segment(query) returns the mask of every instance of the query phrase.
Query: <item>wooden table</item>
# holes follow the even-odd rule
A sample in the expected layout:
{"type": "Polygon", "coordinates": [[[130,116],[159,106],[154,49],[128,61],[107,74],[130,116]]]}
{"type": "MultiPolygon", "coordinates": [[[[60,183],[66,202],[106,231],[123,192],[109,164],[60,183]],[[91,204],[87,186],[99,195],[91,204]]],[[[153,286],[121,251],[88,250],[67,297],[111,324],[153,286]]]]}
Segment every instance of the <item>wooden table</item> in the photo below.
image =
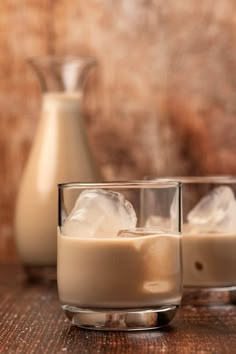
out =
{"type": "Polygon", "coordinates": [[[55,284],[39,285],[30,285],[23,282],[21,268],[17,265],[0,265],[0,353],[51,353],[107,353],[111,354],[116,353],[201,353],[236,353],[236,306],[232,305],[204,306],[196,306],[186,305],[181,308],[171,326],[165,329],[144,332],[98,332],[79,329],[71,326],[60,308],[55,284]]]}

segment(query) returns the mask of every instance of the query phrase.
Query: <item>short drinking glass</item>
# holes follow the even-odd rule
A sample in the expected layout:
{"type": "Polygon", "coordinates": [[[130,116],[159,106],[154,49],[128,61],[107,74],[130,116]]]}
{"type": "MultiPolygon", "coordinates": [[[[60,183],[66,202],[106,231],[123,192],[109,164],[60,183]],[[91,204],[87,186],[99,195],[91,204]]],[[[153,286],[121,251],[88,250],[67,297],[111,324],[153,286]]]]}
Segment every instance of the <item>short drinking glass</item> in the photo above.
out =
{"type": "Polygon", "coordinates": [[[101,330],[138,330],[158,328],[167,325],[174,317],[181,300],[182,290],[181,243],[181,184],[174,181],[160,181],[109,182],[99,183],[69,183],[59,185],[58,261],[57,265],[58,289],[62,308],[72,323],[80,327],[101,330]],[[150,222],[153,218],[160,218],[166,221],[162,226],[152,226],[150,222]]]}
{"type": "Polygon", "coordinates": [[[185,293],[184,302],[199,303],[223,302],[234,301],[236,286],[236,182],[236,178],[232,176],[210,176],[206,177],[177,177],[183,182],[183,281],[185,289],[185,293]]]}

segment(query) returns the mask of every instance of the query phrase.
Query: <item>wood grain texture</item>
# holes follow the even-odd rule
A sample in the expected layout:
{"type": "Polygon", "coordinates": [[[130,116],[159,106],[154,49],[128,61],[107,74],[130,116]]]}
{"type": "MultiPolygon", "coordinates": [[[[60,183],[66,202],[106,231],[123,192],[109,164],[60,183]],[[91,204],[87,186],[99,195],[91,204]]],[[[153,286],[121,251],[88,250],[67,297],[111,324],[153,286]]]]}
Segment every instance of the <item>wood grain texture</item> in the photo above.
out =
{"type": "Polygon", "coordinates": [[[171,326],[161,330],[131,333],[117,332],[96,332],[79,329],[70,325],[60,308],[56,288],[52,285],[27,285],[22,282],[22,274],[18,266],[8,265],[0,265],[0,353],[43,353],[47,354],[60,353],[92,353],[104,353],[115,354],[136,353],[140,354],[149,353],[227,353],[234,354],[236,343],[236,307],[227,305],[217,306],[183,306],[171,326]]]}
{"type": "Polygon", "coordinates": [[[227,174],[236,172],[235,116],[236,88],[236,50],[234,45],[236,38],[236,3],[232,0],[199,0],[166,1],[156,0],[87,1],[45,0],[5,0],[0,2],[0,180],[0,259],[5,260],[9,255],[14,259],[12,245],[13,211],[20,178],[34,138],[39,115],[40,93],[35,77],[26,64],[26,58],[32,56],[87,53],[96,57],[100,64],[89,82],[85,98],[85,119],[89,140],[105,179],[120,179],[141,178],[146,175],[227,174]]]}

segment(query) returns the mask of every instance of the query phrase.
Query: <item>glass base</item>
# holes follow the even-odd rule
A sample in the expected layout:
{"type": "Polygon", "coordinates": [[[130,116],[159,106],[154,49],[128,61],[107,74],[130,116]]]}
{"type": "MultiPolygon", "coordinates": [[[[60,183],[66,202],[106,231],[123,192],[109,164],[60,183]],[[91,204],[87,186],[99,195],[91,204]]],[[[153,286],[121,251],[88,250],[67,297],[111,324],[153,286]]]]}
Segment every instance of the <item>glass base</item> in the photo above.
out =
{"type": "Polygon", "coordinates": [[[178,309],[178,305],[173,305],[152,309],[116,309],[112,310],[104,309],[95,309],[97,310],[84,309],[68,305],[63,305],[62,308],[66,315],[73,325],[86,329],[106,331],[126,331],[149,330],[167,326],[174,317],[178,309]]]}
{"type": "Polygon", "coordinates": [[[56,266],[33,266],[25,265],[24,267],[24,271],[27,279],[26,280],[30,282],[47,282],[56,281],[57,277],[57,275],[56,266]]]}
{"type": "Polygon", "coordinates": [[[235,304],[236,306],[236,286],[234,289],[229,292],[229,301],[231,304],[235,304]]]}
{"type": "Polygon", "coordinates": [[[213,305],[220,305],[225,304],[236,303],[236,286],[232,286],[228,287],[207,288],[201,287],[184,287],[182,301],[182,305],[204,306],[213,305]]]}

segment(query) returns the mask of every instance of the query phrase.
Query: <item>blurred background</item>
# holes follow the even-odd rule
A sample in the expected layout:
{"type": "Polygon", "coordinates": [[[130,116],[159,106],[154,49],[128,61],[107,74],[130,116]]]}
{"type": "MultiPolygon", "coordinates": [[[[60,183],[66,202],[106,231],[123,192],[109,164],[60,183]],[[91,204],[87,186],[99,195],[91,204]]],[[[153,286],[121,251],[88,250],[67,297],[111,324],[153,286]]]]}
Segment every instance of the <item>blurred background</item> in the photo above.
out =
{"type": "Polygon", "coordinates": [[[12,238],[14,205],[20,180],[37,129],[41,94],[35,75],[26,63],[26,58],[33,56],[54,55],[87,54],[97,57],[99,65],[90,77],[86,89],[84,105],[87,134],[96,160],[102,171],[103,179],[139,179],[145,176],[227,174],[236,174],[236,123],[236,49],[236,2],[232,0],[178,0],[122,0],[118,1],[106,0],[69,1],[65,0],[6,0],[0,2],[0,150],[1,156],[0,181],[0,257],[3,261],[7,254],[14,260],[16,256],[12,238]]]}

